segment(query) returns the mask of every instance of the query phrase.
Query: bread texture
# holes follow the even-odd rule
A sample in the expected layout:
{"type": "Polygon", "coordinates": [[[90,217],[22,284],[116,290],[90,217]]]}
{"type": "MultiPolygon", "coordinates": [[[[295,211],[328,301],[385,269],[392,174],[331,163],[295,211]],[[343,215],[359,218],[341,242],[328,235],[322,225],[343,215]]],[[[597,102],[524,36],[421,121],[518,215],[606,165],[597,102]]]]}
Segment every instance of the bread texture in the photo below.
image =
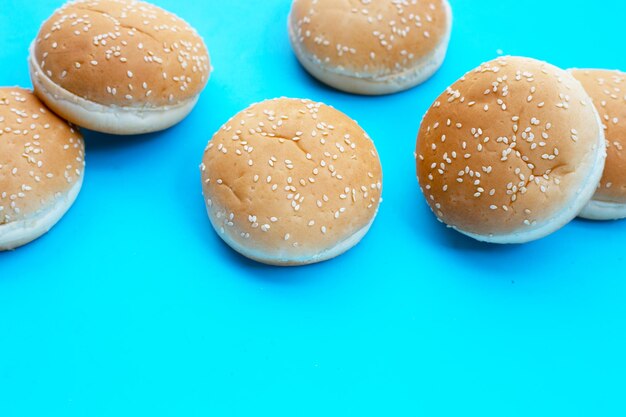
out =
{"type": "Polygon", "coordinates": [[[78,194],[82,183],[84,167],[84,142],[80,133],[45,107],[30,91],[19,88],[0,88],[0,250],[12,249],[34,240],[49,230],[63,215],[69,208],[78,194]]]}
{"type": "Polygon", "coordinates": [[[582,217],[599,220],[606,220],[626,218],[626,152],[624,148],[626,144],[626,73],[599,69],[582,69],[578,70],[570,70],[573,76],[580,81],[587,92],[592,98],[601,118],[606,139],[607,151],[607,159],[602,178],[592,200],[581,213],[582,217]]]}
{"type": "Polygon", "coordinates": [[[323,82],[338,89],[353,93],[372,95],[393,93],[410,88],[425,81],[439,69],[445,57],[450,37],[452,22],[452,13],[447,0],[417,1],[371,1],[356,2],[344,0],[294,0],[290,14],[288,28],[293,49],[302,65],[314,76],[323,82]]]}
{"type": "Polygon", "coordinates": [[[590,98],[577,80],[565,71],[544,62],[522,57],[501,57],[472,70],[450,87],[436,100],[423,119],[416,148],[418,178],[424,195],[433,211],[442,222],[476,239],[497,243],[521,243],[540,238],[560,228],[574,218],[591,197],[600,178],[606,156],[603,132],[598,114],[590,98]]]}
{"type": "Polygon", "coordinates": [[[37,94],[54,110],[72,122],[96,130],[120,134],[143,133],[168,127],[183,118],[193,107],[210,76],[211,66],[207,48],[198,33],[183,20],[168,12],[150,4],[133,0],[80,0],[67,3],[46,20],[31,47],[30,60],[31,77],[37,94]],[[133,115],[122,123],[116,123],[116,118],[127,117],[133,115]],[[143,125],[139,120],[157,114],[143,125]],[[167,113],[177,116],[168,119],[167,113]],[[107,123],[113,126],[106,130],[107,123]]]}
{"type": "Polygon", "coordinates": [[[203,189],[209,216],[216,230],[227,243],[245,256],[264,263],[280,265],[298,265],[322,261],[337,256],[356,244],[367,232],[378,210],[382,189],[382,171],[378,155],[371,139],[355,122],[342,113],[326,105],[306,100],[280,98],[255,104],[235,116],[216,133],[206,149],[201,167],[203,189]]]}

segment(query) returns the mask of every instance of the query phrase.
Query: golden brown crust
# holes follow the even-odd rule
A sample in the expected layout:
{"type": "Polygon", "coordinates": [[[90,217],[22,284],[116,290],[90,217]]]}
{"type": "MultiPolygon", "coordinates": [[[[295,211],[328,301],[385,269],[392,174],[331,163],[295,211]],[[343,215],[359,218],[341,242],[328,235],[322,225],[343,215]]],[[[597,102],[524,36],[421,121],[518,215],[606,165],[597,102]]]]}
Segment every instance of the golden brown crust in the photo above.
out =
{"type": "Polygon", "coordinates": [[[201,168],[204,194],[213,220],[220,232],[241,246],[277,259],[290,259],[313,256],[331,248],[368,225],[375,215],[380,202],[382,173],[379,158],[373,143],[364,131],[352,120],[342,113],[326,105],[309,101],[283,98],[256,104],[236,115],[217,132],[207,147],[201,168]]]}
{"type": "Polygon", "coordinates": [[[572,74],[580,81],[593,100],[603,123],[607,144],[607,158],[603,176],[593,200],[620,203],[626,203],[626,153],[624,149],[626,145],[626,73],[615,71],[592,69],[594,70],[571,70],[572,74]]]}
{"type": "Polygon", "coordinates": [[[446,0],[436,0],[413,2],[400,2],[388,0],[373,1],[333,0],[294,0],[289,22],[296,38],[303,50],[324,67],[354,74],[360,77],[369,77],[378,78],[410,70],[425,57],[432,53],[448,34],[451,23],[448,13],[449,7],[446,0]]]}
{"type": "Polygon", "coordinates": [[[34,44],[35,59],[45,74],[55,83],[70,92],[84,99],[101,104],[129,107],[146,105],[156,107],[175,104],[196,97],[205,86],[210,74],[210,64],[207,50],[201,37],[185,21],[153,5],[133,0],[81,0],[68,3],[52,15],[42,26],[34,44]]]}
{"type": "Polygon", "coordinates": [[[482,65],[464,76],[439,97],[424,117],[417,142],[417,169],[421,187],[434,213],[444,222],[461,230],[480,235],[502,235],[527,230],[555,216],[570,203],[592,170],[599,147],[598,142],[601,132],[596,113],[590,99],[581,86],[570,74],[549,64],[527,58],[503,57],[482,65]]]}
{"type": "Polygon", "coordinates": [[[84,144],[81,134],[50,111],[28,90],[17,88],[0,88],[0,225],[26,219],[54,201],[56,197],[69,191],[84,173],[84,144]]]}

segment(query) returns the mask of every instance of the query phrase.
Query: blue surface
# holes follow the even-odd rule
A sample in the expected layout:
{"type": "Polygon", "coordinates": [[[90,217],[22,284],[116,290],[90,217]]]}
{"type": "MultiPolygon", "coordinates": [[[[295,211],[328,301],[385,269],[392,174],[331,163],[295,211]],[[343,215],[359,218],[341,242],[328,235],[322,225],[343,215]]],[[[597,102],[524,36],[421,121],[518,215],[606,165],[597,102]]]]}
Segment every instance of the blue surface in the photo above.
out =
{"type": "MultiPolygon", "coordinates": [[[[544,59],[562,67],[589,66],[626,69],[623,32],[626,3],[616,0],[599,3],[534,0],[451,0],[456,21],[448,58],[442,70],[424,85],[403,94],[369,99],[333,91],[314,81],[296,64],[284,30],[289,0],[253,0],[201,1],[159,0],[155,2],[189,20],[205,38],[216,70],[195,111],[181,124],[163,133],[125,139],[87,133],[87,177],[77,204],[51,233],[27,247],[0,255],[0,416],[367,416],[626,416],[626,280],[625,265],[626,222],[602,223],[576,221],[549,238],[525,246],[499,247],[476,243],[437,224],[422,198],[415,180],[413,150],[421,116],[442,90],[466,71],[496,56],[496,50],[544,59]],[[208,223],[201,195],[198,165],[208,139],[230,116],[253,102],[282,95],[325,101],[358,120],[374,139],[382,159],[385,177],[383,206],[371,231],[359,246],[332,262],[296,269],[275,269],[247,261],[223,245],[208,223]]],[[[49,0],[3,0],[0,12],[0,84],[30,86],[26,63],[27,49],[40,24],[60,2],[49,0]]]]}

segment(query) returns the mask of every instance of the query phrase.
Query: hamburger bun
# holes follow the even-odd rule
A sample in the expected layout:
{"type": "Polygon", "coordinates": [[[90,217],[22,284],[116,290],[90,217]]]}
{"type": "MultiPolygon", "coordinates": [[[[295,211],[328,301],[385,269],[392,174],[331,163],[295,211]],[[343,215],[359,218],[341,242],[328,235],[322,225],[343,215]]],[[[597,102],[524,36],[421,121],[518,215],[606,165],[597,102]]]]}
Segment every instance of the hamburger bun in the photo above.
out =
{"type": "Polygon", "coordinates": [[[115,134],[141,134],[165,129],[181,121],[194,107],[209,78],[211,68],[207,49],[198,33],[183,20],[155,6],[135,0],[80,0],[67,3],[53,14],[42,26],[30,49],[29,62],[31,77],[36,94],[54,111],[74,124],[100,132],[115,134]]]}
{"type": "Polygon", "coordinates": [[[606,155],[603,130],[597,113],[590,98],[576,79],[565,71],[544,62],[522,57],[501,57],[472,70],[446,90],[435,102],[425,115],[419,133],[416,150],[418,179],[423,193],[436,217],[451,227],[478,240],[495,243],[522,243],[541,238],[559,229],[573,219],[590,199],[602,174],[606,155]]]}
{"type": "Polygon", "coordinates": [[[451,8],[447,0],[415,1],[373,1],[352,2],[344,0],[294,0],[288,22],[289,35],[293,49],[302,66],[317,79],[339,90],[364,95],[377,95],[394,93],[414,87],[431,77],[441,67],[446,54],[451,32],[452,20],[451,8]]]}
{"type": "Polygon", "coordinates": [[[602,120],[607,146],[607,158],[602,179],[592,199],[585,207],[580,214],[581,217],[594,220],[609,220],[626,218],[626,153],[623,149],[626,145],[626,73],[614,71],[595,69],[587,70],[570,70],[574,77],[579,80],[593,100],[602,120]]]}
{"type": "Polygon", "coordinates": [[[45,234],[59,221],[72,205],[81,189],[84,167],[84,143],[81,134],[45,107],[30,91],[19,88],[0,88],[0,250],[10,250],[26,244],[45,234]]]}
{"type": "Polygon", "coordinates": [[[323,261],[337,256],[359,243],[370,227],[378,210],[382,187],[382,173],[379,158],[373,143],[365,132],[352,120],[342,113],[326,105],[306,100],[281,98],[252,105],[235,116],[216,133],[206,148],[201,168],[202,186],[209,217],[215,229],[223,240],[242,255],[260,262],[275,265],[302,265],[323,261]]]}

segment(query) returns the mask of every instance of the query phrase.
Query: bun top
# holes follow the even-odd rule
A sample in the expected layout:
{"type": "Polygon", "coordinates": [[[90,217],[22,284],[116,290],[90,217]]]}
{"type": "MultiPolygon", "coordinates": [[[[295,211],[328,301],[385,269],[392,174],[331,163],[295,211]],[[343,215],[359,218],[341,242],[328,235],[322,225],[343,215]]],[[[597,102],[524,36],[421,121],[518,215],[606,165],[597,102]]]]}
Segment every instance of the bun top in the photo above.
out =
{"type": "Polygon", "coordinates": [[[18,88],[0,88],[0,225],[26,219],[52,203],[58,196],[67,192],[83,176],[84,162],[84,145],[82,136],[67,123],[46,108],[30,91],[18,88]]]}
{"type": "Polygon", "coordinates": [[[503,235],[536,228],[565,209],[580,191],[595,166],[602,131],[591,100],[582,87],[569,73],[544,62],[518,57],[503,57],[487,63],[468,73],[445,91],[435,102],[424,117],[417,142],[417,170],[422,190],[435,214],[445,223],[463,231],[481,235],[503,235]]]}
{"type": "Polygon", "coordinates": [[[580,81],[593,100],[603,123],[607,144],[607,160],[600,186],[596,192],[594,199],[611,202],[626,203],[626,153],[624,149],[626,145],[626,74],[618,71],[599,70],[571,70],[572,74],[580,81]]]}
{"type": "Polygon", "coordinates": [[[372,0],[353,1],[345,0],[294,0],[289,20],[292,33],[304,51],[325,67],[366,77],[382,77],[413,69],[420,61],[434,51],[437,46],[448,36],[451,24],[449,6],[447,0],[414,1],[372,0]]]}
{"type": "Polygon", "coordinates": [[[218,131],[209,143],[201,167],[204,193],[216,228],[238,244],[255,252],[281,259],[311,257],[330,249],[368,225],[375,215],[380,202],[382,174],[379,158],[373,143],[365,132],[350,118],[329,106],[305,100],[280,98],[253,105],[235,116],[218,131]]]}
{"type": "Polygon", "coordinates": [[[44,74],[60,87],[84,99],[104,105],[114,105],[128,107],[148,105],[154,107],[173,105],[197,96],[207,83],[211,69],[207,50],[200,36],[186,22],[172,14],[150,4],[133,0],[79,0],[68,3],[54,13],[42,26],[34,44],[34,58],[44,74]]]}

